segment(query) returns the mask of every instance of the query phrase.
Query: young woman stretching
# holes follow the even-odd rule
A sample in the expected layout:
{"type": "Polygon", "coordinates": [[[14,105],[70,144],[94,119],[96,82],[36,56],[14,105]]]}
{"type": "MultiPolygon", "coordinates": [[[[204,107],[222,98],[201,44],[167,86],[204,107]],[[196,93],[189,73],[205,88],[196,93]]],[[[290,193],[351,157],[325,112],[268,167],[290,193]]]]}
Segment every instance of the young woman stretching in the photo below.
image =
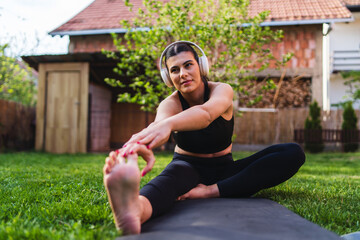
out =
{"type": "Polygon", "coordinates": [[[176,87],[176,91],[160,103],[156,116],[155,121],[142,131],[132,136],[123,148],[109,154],[104,167],[104,182],[113,213],[117,228],[122,230],[124,234],[136,234],[141,232],[141,224],[151,218],[163,214],[171,208],[176,200],[219,197],[249,197],[263,189],[275,186],[285,181],[294,175],[305,161],[305,156],[302,150],[298,145],[293,143],[273,145],[251,156],[240,160],[234,161],[231,154],[234,119],[233,114],[233,90],[228,84],[207,81],[208,65],[205,54],[196,44],[185,41],[180,41],[171,44],[165,49],[160,59],[161,76],[167,85],[176,87]],[[161,174],[152,180],[139,191],[140,173],[138,166],[138,156],[142,157],[147,163],[141,174],[143,176],[152,169],[155,159],[151,149],[158,147],[165,143],[174,131],[176,146],[172,162],[165,168],[161,174]],[[200,58],[196,52],[196,48],[203,54],[200,58]],[[165,67],[162,67],[163,55],[165,67]]]}

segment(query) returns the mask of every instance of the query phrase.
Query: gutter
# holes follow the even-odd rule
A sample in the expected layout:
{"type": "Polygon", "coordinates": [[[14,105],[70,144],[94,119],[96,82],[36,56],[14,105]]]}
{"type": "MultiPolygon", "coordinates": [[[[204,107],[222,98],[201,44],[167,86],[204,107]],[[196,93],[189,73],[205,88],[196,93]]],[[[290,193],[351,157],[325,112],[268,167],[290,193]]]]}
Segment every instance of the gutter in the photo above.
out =
{"type": "MultiPolygon", "coordinates": [[[[350,22],[354,21],[354,17],[349,17],[351,18],[331,19],[320,19],[308,20],[286,21],[278,21],[264,22],[259,25],[261,26],[281,26],[302,25],[321,24],[325,23],[346,22],[350,22]]],[[[61,37],[66,35],[70,36],[93,35],[101,35],[113,33],[126,33],[128,29],[122,28],[115,28],[111,29],[92,29],[88,30],[68,31],[62,31],[50,32],[49,35],[53,36],[60,35],[61,37]]],[[[141,28],[135,28],[132,30],[137,31],[147,31],[151,28],[143,27],[141,28]]],[[[243,24],[244,27],[250,26],[250,24],[243,24]]]]}
{"type": "Polygon", "coordinates": [[[323,19],[305,20],[287,21],[280,21],[264,22],[259,25],[261,26],[281,26],[300,25],[321,24],[327,23],[344,22],[350,22],[354,21],[354,18],[352,17],[348,18],[334,19],[323,19]]]}
{"type": "MultiPolygon", "coordinates": [[[[60,31],[50,32],[49,35],[53,36],[60,35],[61,37],[66,35],[71,36],[90,35],[101,35],[113,33],[126,33],[127,31],[127,29],[123,28],[114,28],[112,29],[93,29],[87,30],[69,31],[60,31]]],[[[151,28],[136,28],[132,30],[141,31],[147,31],[151,28]]]]}

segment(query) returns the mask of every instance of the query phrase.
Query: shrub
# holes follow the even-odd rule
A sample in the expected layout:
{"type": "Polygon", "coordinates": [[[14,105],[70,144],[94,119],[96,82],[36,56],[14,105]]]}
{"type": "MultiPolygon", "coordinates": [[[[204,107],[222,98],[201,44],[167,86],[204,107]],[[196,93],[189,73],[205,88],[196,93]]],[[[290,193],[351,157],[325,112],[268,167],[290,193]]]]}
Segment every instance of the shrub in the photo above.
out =
{"type": "Polygon", "coordinates": [[[36,102],[36,96],[37,90],[36,83],[36,79],[33,75],[29,67],[24,64],[13,57],[9,57],[5,55],[5,49],[9,46],[5,44],[6,45],[0,45],[0,98],[5,100],[18,102],[26,106],[35,106],[36,102]]]}
{"type": "Polygon", "coordinates": [[[306,119],[305,124],[305,149],[309,151],[314,153],[318,152],[322,152],[324,148],[324,146],[322,138],[322,130],[320,118],[321,112],[320,106],[319,108],[317,101],[314,101],[309,107],[309,115],[306,119]]]}
{"type": "Polygon", "coordinates": [[[358,148],[358,140],[357,121],[357,117],[353,108],[352,103],[351,101],[350,101],[343,104],[344,112],[343,111],[342,136],[342,141],[343,151],[346,152],[353,152],[357,150],[358,148]]]}

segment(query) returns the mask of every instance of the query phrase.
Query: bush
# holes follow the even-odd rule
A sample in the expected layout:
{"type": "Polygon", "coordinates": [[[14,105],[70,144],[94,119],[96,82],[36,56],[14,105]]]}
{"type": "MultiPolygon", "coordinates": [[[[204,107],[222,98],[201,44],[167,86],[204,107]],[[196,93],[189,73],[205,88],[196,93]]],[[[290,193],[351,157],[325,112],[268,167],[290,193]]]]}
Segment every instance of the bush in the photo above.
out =
{"type": "Polygon", "coordinates": [[[23,63],[19,61],[15,58],[6,56],[5,53],[5,49],[9,46],[5,44],[6,45],[0,45],[0,99],[17,102],[22,104],[26,106],[35,106],[36,102],[36,95],[37,91],[36,82],[36,78],[32,74],[30,68],[23,63]]]}
{"type": "Polygon", "coordinates": [[[353,108],[352,103],[351,101],[350,101],[343,104],[344,112],[343,111],[342,136],[342,141],[343,151],[346,152],[353,152],[357,150],[358,148],[358,140],[357,121],[357,117],[353,108]]]}
{"type": "Polygon", "coordinates": [[[324,148],[324,146],[322,138],[322,130],[320,118],[321,112],[320,106],[319,108],[317,101],[314,101],[309,107],[309,115],[306,119],[305,124],[305,149],[313,153],[322,152],[324,148]]]}

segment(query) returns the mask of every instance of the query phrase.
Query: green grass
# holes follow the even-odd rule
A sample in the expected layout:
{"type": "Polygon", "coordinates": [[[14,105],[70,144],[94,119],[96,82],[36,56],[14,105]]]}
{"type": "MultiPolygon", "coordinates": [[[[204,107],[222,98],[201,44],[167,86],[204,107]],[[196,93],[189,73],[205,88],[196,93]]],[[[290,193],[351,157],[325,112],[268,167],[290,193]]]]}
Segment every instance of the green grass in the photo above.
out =
{"type": "MultiPolygon", "coordinates": [[[[115,229],[110,208],[102,181],[102,167],[104,162],[105,154],[56,155],[52,154],[29,152],[31,153],[12,153],[0,154],[0,239],[113,239],[119,235],[115,229]]],[[[345,154],[339,153],[326,153],[322,154],[307,154],[307,162],[293,178],[277,187],[261,191],[257,196],[271,199],[278,202],[307,219],[341,235],[360,230],[359,222],[360,218],[360,177],[359,173],[360,165],[360,153],[345,154]]],[[[141,186],[160,173],[173,156],[169,153],[158,153],[154,170],[141,180],[141,186]]],[[[251,153],[238,152],[233,155],[236,160],[251,153]]],[[[139,165],[145,166],[142,160],[139,165]]]]}

